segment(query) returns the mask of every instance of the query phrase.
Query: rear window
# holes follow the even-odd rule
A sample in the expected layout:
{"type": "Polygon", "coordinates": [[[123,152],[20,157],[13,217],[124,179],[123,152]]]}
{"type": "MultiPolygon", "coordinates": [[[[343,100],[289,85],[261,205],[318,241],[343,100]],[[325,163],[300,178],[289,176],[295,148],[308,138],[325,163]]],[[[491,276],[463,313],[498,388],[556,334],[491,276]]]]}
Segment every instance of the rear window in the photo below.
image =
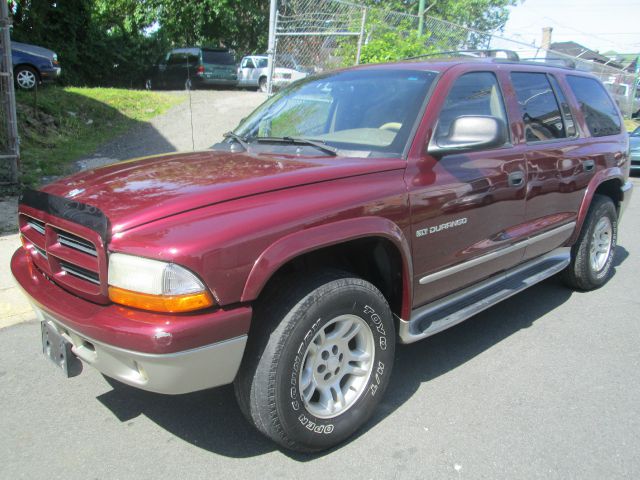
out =
{"type": "Polygon", "coordinates": [[[615,106],[601,83],[594,79],[569,75],[567,80],[578,101],[592,136],[597,137],[619,134],[621,131],[622,122],[615,106]]]}
{"type": "Polygon", "coordinates": [[[210,64],[227,65],[235,65],[235,60],[234,56],[230,53],[226,52],[222,52],[208,51],[204,50],[203,53],[203,59],[204,63],[210,64]]]}
{"type": "Polygon", "coordinates": [[[195,64],[199,62],[199,57],[196,51],[180,51],[176,52],[172,52],[170,55],[167,63],[170,65],[178,65],[195,64]]]}

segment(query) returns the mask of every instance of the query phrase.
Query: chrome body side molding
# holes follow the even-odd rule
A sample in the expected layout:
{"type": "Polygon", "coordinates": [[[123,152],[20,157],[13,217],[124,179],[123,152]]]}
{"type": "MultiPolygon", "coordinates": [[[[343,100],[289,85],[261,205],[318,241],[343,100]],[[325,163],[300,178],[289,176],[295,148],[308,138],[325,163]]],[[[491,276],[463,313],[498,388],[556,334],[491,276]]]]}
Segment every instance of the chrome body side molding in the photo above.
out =
{"type": "Polygon", "coordinates": [[[472,259],[437,272],[433,273],[421,278],[418,282],[422,285],[435,281],[450,275],[458,273],[466,269],[471,268],[484,263],[525,248],[528,246],[547,239],[553,236],[569,230],[574,231],[577,222],[571,222],[569,223],[521,241],[507,247],[472,259]]]}

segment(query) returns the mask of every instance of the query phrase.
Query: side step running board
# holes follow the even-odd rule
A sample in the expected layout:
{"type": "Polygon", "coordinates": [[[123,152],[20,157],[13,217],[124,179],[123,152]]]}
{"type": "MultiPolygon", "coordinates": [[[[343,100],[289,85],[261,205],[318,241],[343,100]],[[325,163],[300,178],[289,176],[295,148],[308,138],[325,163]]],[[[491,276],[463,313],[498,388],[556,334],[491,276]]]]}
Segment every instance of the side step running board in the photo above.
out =
{"type": "Polygon", "coordinates": [[[401,343],[412,343],[440,332],[461,322],[482,311],[563,270],[570,262],[570,248],[558,248],[550,253],[488,279],[480,283],[414,310],[410,322],[400,319],[399,334],[401,343]]]}

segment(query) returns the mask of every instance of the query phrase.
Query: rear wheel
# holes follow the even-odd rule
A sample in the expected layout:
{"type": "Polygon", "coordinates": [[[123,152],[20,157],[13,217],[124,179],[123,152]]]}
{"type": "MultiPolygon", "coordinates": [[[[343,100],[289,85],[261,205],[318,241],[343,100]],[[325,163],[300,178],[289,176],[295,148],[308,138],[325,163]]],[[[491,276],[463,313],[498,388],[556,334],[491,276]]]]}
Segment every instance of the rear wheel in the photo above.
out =
{"type": "Polygon", "coordinates": [[[571,257],[571,263],[563,273],[564,280],[570,287],[582,290],[591,290],[599,287],[606,283],[612,272],[612,267],[617,241],[617,212],[612,200],[608,197],[600,195],[595,195],[577,241],[572,248],[571,257]]]}
{"type": "Polygon", "coordinates": [[[343,273],[328,272],[311,279],[298,279],[272,288],[257,304],[250,338],[242,365],[235,382],[236,395],[243,413],[261,432],[282,446],[299,451],[316,451],[329,448],[346,439],[367,421],[380,401],[388,384],[394,359],[395,334],[391,311],[383,295],[370,283],[343,273]]]}

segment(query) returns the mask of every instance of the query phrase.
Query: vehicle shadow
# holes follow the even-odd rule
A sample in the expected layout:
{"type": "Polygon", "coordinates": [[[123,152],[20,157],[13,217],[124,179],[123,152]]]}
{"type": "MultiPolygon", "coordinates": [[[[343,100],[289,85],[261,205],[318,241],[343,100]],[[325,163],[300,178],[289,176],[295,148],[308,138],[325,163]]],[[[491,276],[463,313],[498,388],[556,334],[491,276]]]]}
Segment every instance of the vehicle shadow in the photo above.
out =
{"type": "MultiPolygon", "coordinates": [[[[457,326],[415,344],[398,346],[392,379],[383,401],[370,421],[349,442],[358,442],[360,437],[387,417],[411,398],[421,384],[446,374],[486,351],[520,330],[528,328],[537,320],[569,300],[573,292],[564,286],[556,276],[504,301],[457,326]]],[[[278,449],[276,445],[265,438],[247,423],[236,404],[232,387],[228,386],[179,396],[167,396],[141,391],[107,378],[114,389],[96,398],[122,422],[126,422],[140,415],[144,415],[163,428],[185,441],[216,454],[237,458],[256,456],[278,449]]],[[[282,449],[282,453],[297,461],[304,462],[330,455],[337,448],[316,454],[301,454],[282,449]]],[[[619,266],[629,255],[625,248],[617,247],[615,265],[619,266]]]]}

